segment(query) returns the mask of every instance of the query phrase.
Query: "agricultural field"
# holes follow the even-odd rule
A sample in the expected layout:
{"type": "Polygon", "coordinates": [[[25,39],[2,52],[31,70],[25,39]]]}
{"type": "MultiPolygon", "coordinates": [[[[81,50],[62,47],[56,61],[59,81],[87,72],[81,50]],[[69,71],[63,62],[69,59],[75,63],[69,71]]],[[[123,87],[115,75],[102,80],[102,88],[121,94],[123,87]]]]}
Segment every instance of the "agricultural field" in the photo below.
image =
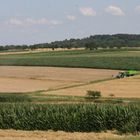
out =
{"type": "Polygon", "coordinates": [[[46,140],[94,140],[92,139],[97,140],[139,140],[140,137],[128,136],[118,136],[118,135],[111,132],[103,133],[82,133],[76,132],[72,133],[68,133],[61,131],[56,132],[52,131],[29,131],[23,131],[7,130],[0,130],[0,140],[12,140],[11,136],[12,137],[14,137],[14,140],[44,140],[48,139],[46,140]],[[131,138],[128,138],[129,137],[131,138]]]}
{"type": "Polygon", "coordinates": [[[127,106],[117,105],[110,105],[102,104],[104,105],[86,104],[72,104],[74,105],[68,104],[57,105],[43,104],[44,105],[38,104],[29,104],[29,100],[27,103],[27,98],[24,97],[25,101],[23,101],[23,96],[20,97],[22,98],[18,98],[19,103],[10,104],[10,102],[3,102],[0,106],[0,139],[4,140],[11,139],[17,140],[19,139],[23,140],[27,139],[35,139],[35,140],[39,139],[44,140],[44,139],[51,140],[58,140],[58,139],[62,140],[67,138],[69,140],[73,139],[78,140],[88,140],[92,139],[99,140],[139,140],[139,135],[135,136],[140,129],[139,125],[140,123],[139,116],[140,110],[139,105],[131,105],[127,106]],[[129,131],[129,135],[128,134],[118,135],[129,131]],[[130,134],[131,133],[136,134],[134,135],[130,134]]]}
{"type": "Polygon", "coordinates": [[[18,54],[14,54],[0,55],[0,65],[6,65],[25,66],[41,66],[70,67],[94,68],[115,69],[132,69],[139,70],[140,68],[140,51],[128,50],[121,50],[123,51],[117,50],[102,50],[96,51],[80,50],[72,51],[74,50],[70,51],[60,51],[48,52],[30,53],[18,54]]]}
{"type": "Polygon", "coordinates": [[[116,79],[115,77],[119,71],[130,69],[140,70],[140,51],[129,50],[115,51],[110,50],[106,51],[101,50],[97,51],[79,50],[71,51],[31,52],[15,53],[9,54],[11,53],[0,54],[0,129],[9,129],[5,131],[0,130],[0,138],[5,140],[14,137],[15,139],[46,139],[50,140],[55,139],[69,139],[81,140],[81,136],[85,140],[95,139],[96,140],[137,140],[139,139],[140,123],[139,121],[140,113],[139,107],[140,103],[140,85],[139,87],[140,77],[139,73],[135,76],[122,79],[116,79]],[[100,91],[102,96],[98,99],[91,99],[87,98],[87,91],[100,91]],[[137,136],[117,135],[127,133],[137,134],[137,136]],[[14,131],[16,130],[25,130],[23,131],[14,131]]]}
{"type": "Polygon", "coordinates": [[[91,82],[91,83],[79,86],[72,87],[65,89],[63,89],[46,92],[46,94],[61,95],[81,96],[85,96],[88,90],[95,91],[101,91],[103,97],[110,97],[110,95],[113,95],[114,97],[127,98],[140,98],[140,85],[139,87],[140,79],[140,75],[137,76],[131,77],[130,76],[129,78],[110,80],[98,82],[97,83],[91,82]]]}
{"type": "Polygon", "coordinates": [[[0,66],[0,92],[3,93],[20,93],[33,92],[42,91],[43,95],[72,96],[86,96],[86,92],[89,90],[97,91],[101,91],[103,97],[109,97],[112,93],[115,97],[132,98],[139,98],[140,96],[139,92],[140,90],[139,81],[140,83],[140,75],[128,78],[120,79],[114,79],[113,77],[117,75],[119,71],[119,70],[94,69],[78,68],[67,68],[45,67],[39,67],[11,66],[0,66]]]}
{"type": "Polygon", "coordinates": [[[108,70],[100,69],[102,70],[96,69],[69,68],[65,68],[45,67],[26,67],[4,66],[0,66],[0,92],[31,92],[35,91],[44,90],[46,91],[56,89],[74,86],[88,83],[91,81],[95,81],[107,79],[112,78],[112,75],[115,75],[119,72],[116,70],[108,70]]]}

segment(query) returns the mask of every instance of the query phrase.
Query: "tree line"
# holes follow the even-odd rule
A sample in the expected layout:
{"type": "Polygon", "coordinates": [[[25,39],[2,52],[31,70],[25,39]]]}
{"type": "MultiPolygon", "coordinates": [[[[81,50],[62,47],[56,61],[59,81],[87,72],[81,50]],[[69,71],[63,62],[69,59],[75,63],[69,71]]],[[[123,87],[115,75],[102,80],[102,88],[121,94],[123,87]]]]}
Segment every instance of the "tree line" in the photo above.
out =
{"type": "Polygon", "coordinates": [[[74,48],[83,48],[91,50],[97,50],[98,48],[102,48],[104,49],[109,48],[113,49],[114,48],[119,48],[119,49],[123,47],[140,47],[140,35],[132,34],[116,34],[114,35],[93,35],[89,37],[80,39],[70,39],[68,40],[66,39],[62,41],[55,41],[50,43],[46,43],[30,45],[12,45],[0,46],[0,51],[11,50],[23,50],[30,49],[32,50],[40,48],[49,48],[53,50],[57,48],[65,48],[69,49],[74,48]]]}

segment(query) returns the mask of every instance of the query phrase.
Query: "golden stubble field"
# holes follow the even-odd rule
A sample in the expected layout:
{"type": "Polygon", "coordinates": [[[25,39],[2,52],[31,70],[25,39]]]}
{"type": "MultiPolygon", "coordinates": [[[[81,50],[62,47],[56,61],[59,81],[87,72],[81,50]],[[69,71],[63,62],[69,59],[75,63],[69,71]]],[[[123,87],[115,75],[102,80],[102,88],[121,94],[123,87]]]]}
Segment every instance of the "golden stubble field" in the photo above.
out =
{"type": "MultiPolygon", "coordinates": [[[[7,52],[0,52],[0,55],[7,55],[11,54],[9,55],[14,54],[29,54],[34,53],[47,52],[54,52],[54,50],[53,50],[50,48],[40,48],[36,49],[33,50],[29,49],[28,49],[24,51],[15,51],[11,52],[13,51],[9,52],[11,51],[7,52]]],[[[84,50],[84,48],[70,48],[72,49],[64,48],[55,48],[55,51],[64,51],[78,50],[84,50]]]]}
{"type": "Polygon", "coordinates": [[[68,68],[46,67],[32,67],[12,66],[0,66],[0,92],[10,93],[17,92],[21,93],[22,92],[30,92],[43,90],[44,92],[42,93],[46,94],[60,95],[81,96],[85,96],[88,89],[89,90],[95,90],[101,91],[101,92],[104,97],[109,97],[112,93],[116,97],[123,97],[132,98],[130,97],[139,98],[140,96],[140,85],[139,87],[140,79],[140,75],[136,76],[122,79],[111,80],[94,83],[94,81],[102,80],[111,78],[113,74],[114,75],[115,75],[120,71],[118,70],[114,70],[96,69],[74,68],[68,68]]]}
{"type": "Polygon", "coordinates": [[[8,130],[0,130],[0,140],[106,140],[110,138],[123,138],[128,136],[120,136],[114,133],[110,132],[95,133],[91,132],[93,133],[83,133],[77,132],[71,133],[60,131],[55,131],[57,132],[51,131],[24,131],[8,130]]]}
{"type": "Polygon", "coordinates": [[[35,91],[44,90],[44,94],[63,95],[81,96],[85,96],[88,89],[89,90],[96,90],[101,91],[102,95],[106,97],[110,96],[112,93],[116,97],[127,97],[129,98],[134,97],[139,98],[140,96],[140,75],[136,76],[122,79],[111,80],[98,82],[99,83],[94,83],[95,80],[96,81],[111,78],[113,74],[114,75],[115,75],[120,71],[116,70],[95,69],[73,68],[68,68],[46,67],[32,67],[12,66],[0,66],[0,92],[10,93],[11,92],[31,92],[35,91]],[[92,81],[93,83],[89,83],[92,81]]]}
{"type": "Polygon", "coordinates": [[[83,86],[75,87],[67,89],[58,90],[49,92],[49,94],[62,95],[72,95],[81,96],[85,96],[88,90],[97,91],[101,91],[103,97],[110,97],[110,95],[114,95],[114,97],[118,97],[131,98],[140,98],[140,77],[139,75],[137,76],[122,79],[118,79],[106,81],[97,83],[89,84],[83,86]]]}
{"type": "Polygon", "coordinates": [[[0,92],[29,92],[43,90],[48,90],[66,87],[69,86],[71,86],[79,84],[83,84],[87,83],[91,81],[101,80],[103,79],[110,78],[118,72],[119,71],[109,70],[87,69],[75,68],[64,68],[44,67],[30,67],[10,66],[0,66],[0,92]]]}

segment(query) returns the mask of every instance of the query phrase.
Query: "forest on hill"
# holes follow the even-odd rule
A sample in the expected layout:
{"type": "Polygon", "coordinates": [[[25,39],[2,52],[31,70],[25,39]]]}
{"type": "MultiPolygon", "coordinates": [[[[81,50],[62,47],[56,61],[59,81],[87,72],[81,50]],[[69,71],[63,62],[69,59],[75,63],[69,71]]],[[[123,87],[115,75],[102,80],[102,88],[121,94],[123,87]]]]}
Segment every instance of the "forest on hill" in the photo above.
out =
{"type": "Polygon", "coordinates": [[[113,49],[114,48],[130,47],[132,48],[136,47],[140,47],[140,35],[132,34],[116,34],[112,35],[94,35],[86,38],[78,39],[70,39],[68,40],[66,39],[62,41],[55,41],[50,43],[46,43],[30,45],[12,45],[0,46],[0,51],[15,50],[22,50],[31,49],[46,48],[51,48],[53,50],[57,48],[69,48],[67,49],[76,48],[83,48],[91,50],[97,50],[98,48],[102,48],[104,49],[109,48],[113,49]]]}

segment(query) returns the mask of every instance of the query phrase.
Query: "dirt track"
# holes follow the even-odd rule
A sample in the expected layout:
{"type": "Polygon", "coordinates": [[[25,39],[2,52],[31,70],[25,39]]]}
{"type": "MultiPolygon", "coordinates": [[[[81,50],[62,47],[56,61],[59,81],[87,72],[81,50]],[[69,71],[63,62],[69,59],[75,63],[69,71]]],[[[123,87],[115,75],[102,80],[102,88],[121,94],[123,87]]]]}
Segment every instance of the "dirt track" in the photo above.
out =
{"type": "Polygon", "coordinates": [[[0,130],[0,140],[104,140],[108,138],[117,138],[122,137],[124,136],[119,136],[110,132],[106,133],[75,133],[77,132],[72,133],[68,133],[61,131],[56,132],[50,131],[45,132],[41,131],[34,131],[28,132],[30,131],[23,131],[7,130],[0,130]]]}
{"type": "Polygon", "coordinates": [[[113,75],[114,75],[119,71],[109,70],[87,69],[73,68],[64,68],[44,67],[24,67],[6,66],[0,66],[0,92],[27,92],[41,90],[46,90],[55,88],[68,86],[83,83],[109,78],[113,75]]]}

